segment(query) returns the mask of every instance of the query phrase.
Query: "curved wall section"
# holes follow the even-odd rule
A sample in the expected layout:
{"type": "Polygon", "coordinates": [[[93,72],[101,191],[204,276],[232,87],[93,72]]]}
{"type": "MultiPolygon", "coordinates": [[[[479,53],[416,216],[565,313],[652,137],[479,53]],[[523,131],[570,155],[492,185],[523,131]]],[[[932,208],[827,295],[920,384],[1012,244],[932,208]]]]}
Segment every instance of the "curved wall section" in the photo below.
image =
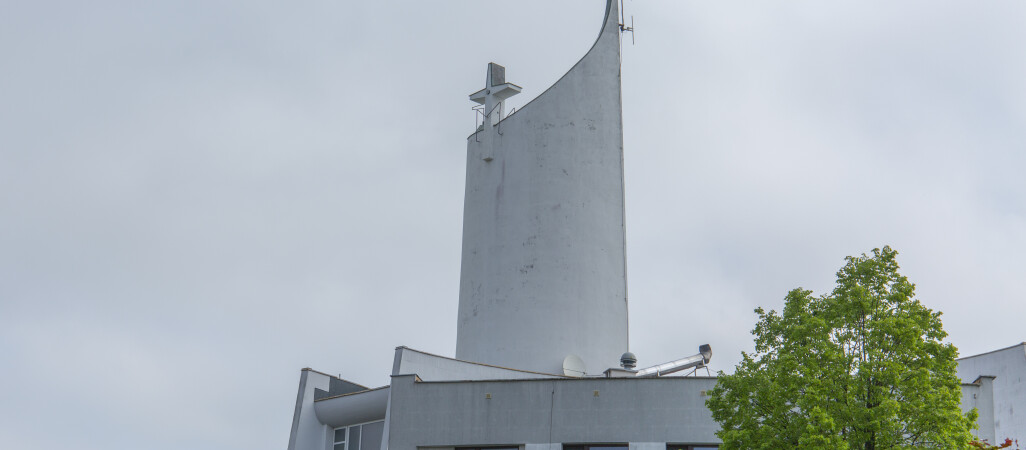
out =
{"type": "Polygon", "coordinates": [[[334,428],[385,419],[390,388],[384,387],[371,390],[318,400],[314,403],[315,415],[320,422],[334,428]]]}
{"type": "Polygon", "coordinates": [[[619,356],[627,350],[627,315],[625,261],[619,30],[616,1],[609,0],[601,33],[591,50],[558,82],[512,116],[469,137],[456,358],[518,369],[561,374],[563,358],[572,353],[582,358],[590,375],[618,365],[619,356]]]}

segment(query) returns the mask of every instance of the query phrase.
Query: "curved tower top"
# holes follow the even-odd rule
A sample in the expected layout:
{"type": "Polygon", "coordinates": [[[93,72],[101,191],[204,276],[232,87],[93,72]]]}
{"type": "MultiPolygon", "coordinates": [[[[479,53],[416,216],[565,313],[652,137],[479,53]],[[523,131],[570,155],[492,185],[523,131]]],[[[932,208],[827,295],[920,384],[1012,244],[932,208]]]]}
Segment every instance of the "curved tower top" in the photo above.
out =
{"type": "Polygon", "coordinates": [[[607,0],[606,13],[599,37],[588,53],[551,87],[512,115],[502,118],[503,100],[519,92],[519,87],[507,82],[501,66],[490,64],[485,89],[471,95],[471,99],[485,105],[485,123],[468,140],[461,277],[456,358],[464,360],[548,373],[563,374],[563,361],[572,355],[579,358],[590,375],[618,365],[619,358],[628,348],[620,64],[620,36],[616,0],[607,0]]]}

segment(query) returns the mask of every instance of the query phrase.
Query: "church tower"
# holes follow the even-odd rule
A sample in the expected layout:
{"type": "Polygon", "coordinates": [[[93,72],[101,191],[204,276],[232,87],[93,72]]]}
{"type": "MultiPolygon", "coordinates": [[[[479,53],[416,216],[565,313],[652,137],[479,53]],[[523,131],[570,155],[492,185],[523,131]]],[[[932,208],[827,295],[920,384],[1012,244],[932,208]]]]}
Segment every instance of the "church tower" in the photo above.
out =
{"type": "Polygon", "coordinates": [[[504,100],[520,91],[519,87],[506,81],[503,67],[490,63],[485,88],[471,95],[471,100],[484,105],[483,124],[468,138],[462,257],[456,359],[553,374],[597,374],[617,364],[628,347],[620,58],[620,34],[616,1],[608,0],[602,30],[590,51],[554,85],[522,108],[503,118],[504,100]]]}
{"type": "Polygon", "coordinates": [[[636,369],[636,359],[628,350],[620,61],[620,27],[616,0],[606,0],[605,17],[599,36],[589,52],[549,89],[516,111],[505,112],[505,101],[522,89],[507,80],[504,67],[489,63],[484,87],[469,98],[482,106],[483,123],[467,140],[467,165],[456,359],[397,346],[388,385],[372,388],[309,369],[302,370],[288,450],[417,450],[426,448],[552,450],[683,450],[716,448],[718,426],[704,402],[716,383],[715,377],[668,376],[707,365],[712,353],[708,345],[701,346],[699,354],[663,364],[636,369]]]}

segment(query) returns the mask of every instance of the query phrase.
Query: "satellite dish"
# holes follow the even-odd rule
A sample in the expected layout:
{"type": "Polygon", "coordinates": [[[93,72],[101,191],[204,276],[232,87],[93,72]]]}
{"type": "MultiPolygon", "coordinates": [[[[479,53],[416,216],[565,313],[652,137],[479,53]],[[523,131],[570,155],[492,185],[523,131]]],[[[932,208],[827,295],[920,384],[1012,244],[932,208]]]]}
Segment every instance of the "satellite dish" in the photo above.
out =
{"type": "Polygon", "coordinates": [[[583,377],[586,373],[584,363],[581,358],[572,354],[565,357],[562,367],[564,375],[571,377],[583,377]]]}

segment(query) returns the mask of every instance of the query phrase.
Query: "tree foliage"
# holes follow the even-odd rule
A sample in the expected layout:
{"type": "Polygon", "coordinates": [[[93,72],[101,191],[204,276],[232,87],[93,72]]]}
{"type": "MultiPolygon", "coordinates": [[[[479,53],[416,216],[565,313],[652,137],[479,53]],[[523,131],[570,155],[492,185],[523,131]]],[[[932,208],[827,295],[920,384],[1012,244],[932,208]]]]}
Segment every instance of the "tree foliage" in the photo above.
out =
{"type": "Polygon", "coordinates": [[[975,409],[964,416],[960,410],[960,382],[955,373],[957,349],[941,341],[946,337],[938,312],[931,311],[915,298],[914,285],[898,272],[897,252],[888,247],[874,249],[871,256],[847,257],[845,266],[837,273],[836,287],[829,295],[817,296],[798,287],[787,294],[783,313],[756,308],[759,320],[754,330],[755,352],[744,356],[732,375],[721,374],[707,404],[722,430],[717,433],[726,448],[780,449],[785,448],[873,449],[908,448],[968,448],[976,418],[975,409]]]}

